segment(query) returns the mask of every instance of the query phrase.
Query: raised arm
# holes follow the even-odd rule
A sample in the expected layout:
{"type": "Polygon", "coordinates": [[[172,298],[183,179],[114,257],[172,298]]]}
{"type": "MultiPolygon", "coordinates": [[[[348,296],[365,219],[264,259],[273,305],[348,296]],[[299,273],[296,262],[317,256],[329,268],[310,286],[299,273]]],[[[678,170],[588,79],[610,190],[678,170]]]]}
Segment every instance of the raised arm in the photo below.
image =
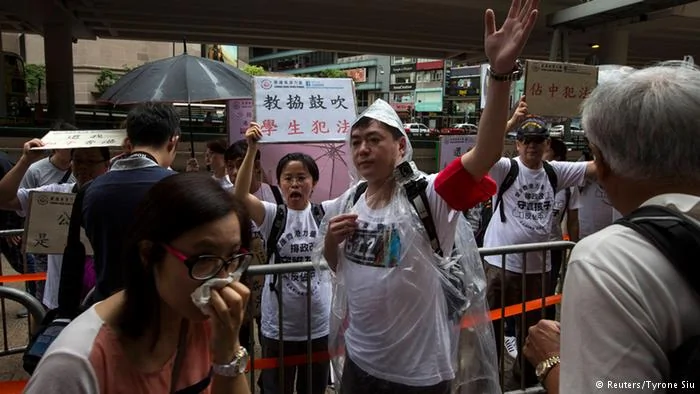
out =
{"type": "MultiPolygon", "coordinates": [[[[533,28],[538,15],[538,0],[513,0],[508,16],[500,30],[496,30],[495,17],[494,12],[490,9],[485,12],[485,51],[489,60],[491,72],[498,75],[506,75],[515,70],[516,62],[522,51],[533,28]]],[[[489,82],[486,95],[487,101],[479,125],[476,146],[460,158],[463,168],[476,179],[480,179],[485,175],[501,156],[503,148],[509,112],[510,82],[502,82],[488,76],[489,82]]]]}
{"type": "Polygon", "coordinates": [[[262,136],[261,130],[258,124],[251,122],[251,126],[248,129],[245,134],[248,144],[246,155],[238,171],[233,191],[234,195],[242,201],[245,205],[250,217],[257,225],[261,225],[265,217],[265,209],[263,203],[257,197],[250,193],[250,187],[252,180],[254,169],[254,162],[258,149],[258,142],[262,136]]]}
{"type": "Polygon", "coordinates": [[[7,210],[17,211],[22,209],[19,199],[17,197],[17,193],[21,182],[30,165],[34,162],[40,159],[43,155],[43,151],[32,151],[31,148],[36,147],[43,146],[43,142],[38,139],[32,139],[24,144],[22,156],[12,169],[0,180],[0,209],[7,210]]]}

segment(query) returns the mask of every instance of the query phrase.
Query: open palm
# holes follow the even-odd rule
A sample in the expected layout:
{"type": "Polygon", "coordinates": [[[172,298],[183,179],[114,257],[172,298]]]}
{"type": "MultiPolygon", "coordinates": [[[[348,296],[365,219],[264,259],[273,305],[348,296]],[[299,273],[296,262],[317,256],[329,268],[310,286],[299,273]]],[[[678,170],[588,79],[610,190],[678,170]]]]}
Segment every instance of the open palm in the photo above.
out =
{"type": "Polygon", "coordinates": [[[516,60],[521,54],[524,47],[535,24],[538,14],[537,8],[540,0],[513,0],[507,17],[500,29],[496,30],[495,16],[493,10],[488,9],[485,14],[485,36],[484,40],[485,52],[489,60],[491,68],[495,73],[502,74],[512,71],[516,60]]]}

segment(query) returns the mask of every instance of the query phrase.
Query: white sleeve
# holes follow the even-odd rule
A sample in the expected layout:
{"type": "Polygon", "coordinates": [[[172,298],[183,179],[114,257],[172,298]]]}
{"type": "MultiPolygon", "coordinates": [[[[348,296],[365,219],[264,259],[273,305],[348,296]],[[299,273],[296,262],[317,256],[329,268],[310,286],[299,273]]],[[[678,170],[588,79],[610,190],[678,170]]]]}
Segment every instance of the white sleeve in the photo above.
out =
{"type": "Polygon", "coordinates": [[[277,210],[277,205],[266,201],[261,201],[265,210],[265,215],[262,222],[259,227],[261,233],[266,241],[267,242],[270,235],[276,214],[277,210]]]}
{"type": "Polygon", "coordinates": [[[552,161],[550,163],[556,173],[558,181],[558,190],[562,190],[568,187],[577,186],[583,186],[586,180],[585,176],[588,162],[572,162],[552,161]]]}
{"type": "Polygon", "coordinates": [[[569,203],[568,210],[577,210],[581,208],[580,195],[578,187],[574,186],[575,187],[571,187],[571,195],[569,203]]]}
{"type": "Polygon", "coordinates": [[[21,217],[26,217],[27,211],[28,211],[29,197],[30,192],[36,189],[31,189],[19,188],[17,192],[17,198],[20,205],[21,209],[16,211],[17,215],[21,217]]]}
{"type": "Polygon", "coordinates": [[[72,354],[64,352],[47,354],[41,361],[37,369],[33,374],[24,390],[24,394],[42,394],[46,393],[67,394],[99,394],[99,387],[96,376],[93,369],[88,360],[72,354]]]}
{"type": "Polygon", "coordinates": [[[578,259],[574,248],[564,284],[561,326],[561,355],[560,392],[620,393],[620,388],[609,387],[607,382],[638,382],[646,380],[657,382],[663,381],[659,363],[651,361],[665,359],[664,353],[657,341],[656,319],[631,290],[636,278],[624,278],[604,265],[610,261],[599,264],[586,258],[578,259]],[[602,382],[603,388],[595,386],[597,382],[602,382]]]}
{"type": "Polygon", "coordinates": [[[28,169],[24,175],[22,179],[20,184],[20,188],[29,189],[37,187],[36,173],[35,169],[37,169],[34,162],[28,169]]]}
{"type": "Polygon", "coordinates": [[[25,217],[28,211],[29,207],[29,201],[30,193],[34,191],[39,192],[70,192],[70,189],[72,189],[72,184],[50,184],[39,187],[33,188],[19,188],[17,192],[17,198],[22,209],[15,212],[21,217],[25,217]]]}
{"type": "Polygon", "coordinates": [[[506,157],[503,157],[497,161],[492,167],[489,172],[489,176],[494,180],[499,187],[505,178],[510,169],[511,159],[506,157]]]}

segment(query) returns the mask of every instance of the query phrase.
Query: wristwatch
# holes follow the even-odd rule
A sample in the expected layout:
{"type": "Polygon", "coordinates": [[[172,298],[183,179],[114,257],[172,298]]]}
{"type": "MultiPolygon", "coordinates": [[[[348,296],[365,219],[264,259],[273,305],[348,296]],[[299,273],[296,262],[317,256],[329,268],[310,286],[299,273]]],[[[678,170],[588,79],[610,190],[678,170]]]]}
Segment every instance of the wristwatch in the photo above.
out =
{"type": "Polygon", "coordinates": [[[556,355],[548,358],[538,364],[535,372],[537,377],[540,382],[543,382],[552,368],[559,364],[560,364],[560,356],[556,355]]]}
{"type": "Polygon", "coordinates": [[[488,70],[488,74],[491,79],[502,82],[510,82],[517,81],[521,79],[524,73],[524,67],[520,61],[516,61],[514,68],[510,73],[503,74],[499,74],[495,73],[491,67],[489,66],[488,70]]]}
{"type": "Polygon", "coordinates": [[[234,358],[232,362],[228,364],[213,364],[212,368],[214,373],[218,375],[229,377],[235,377],[241,374],[245,373],[246,368],[248,363],[249,356],[247,351],[244,347],[240,347],[234,358]]]}

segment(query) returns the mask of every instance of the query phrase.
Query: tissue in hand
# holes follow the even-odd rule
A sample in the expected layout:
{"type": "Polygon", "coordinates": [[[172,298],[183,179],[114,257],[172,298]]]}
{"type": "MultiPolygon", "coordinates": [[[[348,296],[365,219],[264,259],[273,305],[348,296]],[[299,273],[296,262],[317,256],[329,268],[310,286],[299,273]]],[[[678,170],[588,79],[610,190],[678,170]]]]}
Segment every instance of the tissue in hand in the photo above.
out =
{"type": "Polygon", "coordinates": [[[191,294],[191,298],[194,304],[206,315],[210,315],[208,306],[211,299],[211,288],[220,289],[239,279],[230,274],[227,278],[213,278],[206,281],[191,294]]]}

